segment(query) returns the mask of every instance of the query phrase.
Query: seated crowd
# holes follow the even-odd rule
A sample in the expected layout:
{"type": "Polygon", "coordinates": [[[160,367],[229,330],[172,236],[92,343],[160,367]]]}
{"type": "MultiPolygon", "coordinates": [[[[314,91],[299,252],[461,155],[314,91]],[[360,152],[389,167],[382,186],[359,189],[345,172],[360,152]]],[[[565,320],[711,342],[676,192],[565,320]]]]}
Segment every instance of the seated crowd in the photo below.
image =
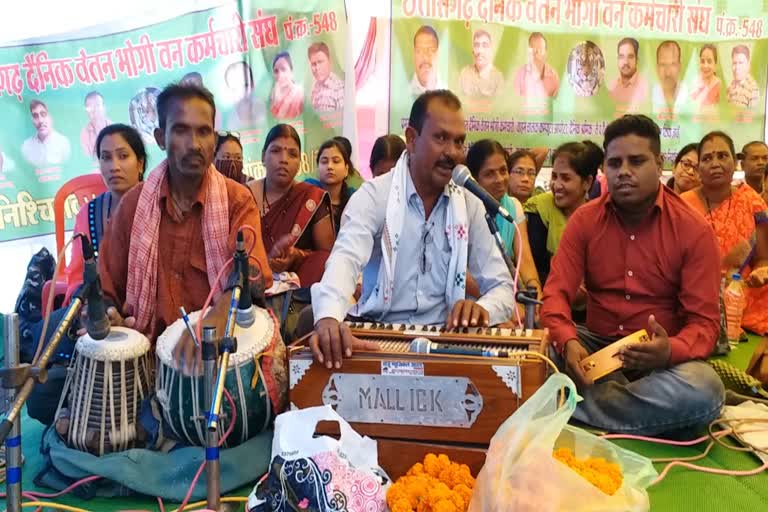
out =
{"type": "MultiPolygon", "coordinates": [[[[237,132],[215,132],[216,106],[210,91],[195,85],[169,85],[157,99],[159,125],[154,138],[167,157],[146,174],[147,155],[140,136],[130,126],[110,124],[98,136],[95,149],[108,191],[81,209],[75,230],[86,235],[97,252],[99,272],[111,323],[136,329],[153,340],[178,318],[179,307],[199,311],[213,289],[215,299],[207,320],[223,328],[229,297],[226,279],[215,279],[234,250],[237,231],[248,225],[258,234],[250,245],[253,297],[288,323],[280,308],[293,316],[285,340],[307,334],[317,362],[337,368],[357,349],[376,350],[377,344],[355,338],[343,320],[350,317],[388,323],[437,324],[458,327],[518,324],[524,312],[515,303],[515,287],[534,287],[543,303],[535,321],[549,331],[555,361],[578,383],[582,397],[574,418],[605,430],[653,435],[705,424],[718,416],[724,400],[723,384],[704,360],[712,353],[720,328],[719,296],[723,280],[738,270],[749,286],[743,328],[761,334],[768,334],[768,215],[766,183],[768,145],[752,141],[738,154],[729,135],[717,131],[682,149],[675,162],[673,179],[665,185],[660,182],[663,165],[659,126],[643,115],[627,115],[608,124],[601,147],[590,141],[571,141],[553,150],[549,192],[534,187],[547,150],[507,152],[496,140],[479,140],[464,151],[467,136],[461,102],[450,90],[424,92],[413,104],[404,138],[389,134],[376,140],[369,162],[374,178],[363,182],[352,163],[350,142],[340,137],[324,142],[317,153],[317,179],[297,181],[302,151],[301,137],[290,124],[277,124],[266,135],[261,152],[266,176],[252,181],[243,173],[243,148],[237,132]],[[483,202],[450,180],[455,166],[466,162],[474,178],[514,217],[514,225],[497,216],[496,223],[507,253],[519,272],[511,274],[486,223],[483,202]],[[588,381],[578,363],[589,354],[641,328],[650,332],[651,342],[624,347],[619,354],[625,367],[596,382],[588,381]],[[273,283],[293,282],[296,294],[272,294],[273,283]],[[734,185],[733,176],[740,158],[747,182],[734,185]]],[[[51,424],[64,380],[53,378],[36,389],[29,401],[30,416],[51,424]]],[[[23,360],[31,361],[43,328],[39,315],[22,319],[23,360]]],[[[187,334],[175,352],[180,367],[192,372],[199,364],[199,352],[187,334]]],[[[75,248],[68,275],[72,292],[82,279],[83,255],[75,248]]],[[[71,330],[55,364],[66,365],[78,333],[71,330]]],[[[45,339],[49,339],[64,309],[52,311],[45,339]]],[[[18,302],[30,300],[26,284],[18,302]]]]}

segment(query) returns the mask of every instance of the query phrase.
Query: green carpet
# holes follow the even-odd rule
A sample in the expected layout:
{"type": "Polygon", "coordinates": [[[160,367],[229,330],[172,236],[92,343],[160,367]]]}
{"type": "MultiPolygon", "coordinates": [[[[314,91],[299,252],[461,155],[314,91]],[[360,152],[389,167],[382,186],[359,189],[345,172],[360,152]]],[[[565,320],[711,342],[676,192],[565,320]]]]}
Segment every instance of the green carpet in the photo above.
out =
{"type": "MultiPolygon", "coordinates": [[[[682,468],[672,468],[664,480],[649,489],[652,511],[694,511],[698,512],[721,511],[761,511],[768,510],[768,472],[749,477],[731,477],[707,474],[682,468]]],[[[761,466],[759,459],[751,455],[728,450],[716,445],[707,457],[693,463],[698,465],[731,470],[748,470],[761,466]]],[[[686,457],[697,455],[703,452],[706,444],[691,448],[663,446],[631,441],[620,441],[618,444],[651,458],[686,457]]],[[[760,338],[756,336],[750,336],[750,342],[741,344],[722,358],[741,369],[746,368],[760,338]]],[[[660,473],[666,463],[655,464],[660,473]]]]}
{"type": "MultiPolygon", "coordinates": [[[[768,510],[768,475],[764,473],[756,476],[739,478],[711,475],[674,467],[663,481],[649,489],[652,512],[681,511],[710,512],[735,511],[756,511],[768,510]]],[[[42,466],[42,458],[38,450],[43,426],[25,415],[22,421],[23,452],[26,458],[23,470],[23,489],[50,493],[50,489],[36,488],[31,481],[42,466]]],[[[147,497],[137,497],[129,499],[96,499],[86,502],[66,496],[54,500],[59,503],[96,511],[142,510],[157,511],[159,507],[155,499],[147,497]]],[[[714,448],[706,458],[696,462],[700,465],[731,470],[746,470],[759,466],[758,460],[750,455],[730,451],[718,446],[714,448]]],[[[704,445],[691,448],[662,446],[632,441],[618,441],[621,445],[649,457],[688,457],[702,453],[704,445]]],[[[758,337],[751,337],[749,343],[742,344],[725,359],[744,369],[757,343],[758,337]]],[[[251,489],[250,485],[231,495],[247,496],[251,489]]],[[[176,507],[166,504],[165,509],[169,511],[176,507]]],[[[665,464],[657,464],[657,468],[660,472],[665,464]]]]}

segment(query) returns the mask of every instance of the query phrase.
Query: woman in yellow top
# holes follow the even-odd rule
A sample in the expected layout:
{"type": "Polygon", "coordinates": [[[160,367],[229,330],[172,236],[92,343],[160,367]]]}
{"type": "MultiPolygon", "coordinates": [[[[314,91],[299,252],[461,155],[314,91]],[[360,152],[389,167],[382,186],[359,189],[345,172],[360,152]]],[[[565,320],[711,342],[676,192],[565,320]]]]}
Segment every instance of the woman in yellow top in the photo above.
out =
{"type": "Polygon", "coordinates": [[[528,223],[528,234],[533,256],[539,275],[545,284],[549,273],[551,257],[555,254],[568,219],[577,208],[586,202],[588,193],[591,188],[603,159],[603,151],[591,141],[565,143],[557,148],[553,156],[553,165],[550,183],[550,191],[531,197],[524,205],[528,223]]]}
{"type": "MultiPolygon", "coordinates": [[[[524,206],[528,222],[528,235],[532,253],[541,281],[546,284],[550,268],[551,259],[556,252],[569,217],[580,206],[585,203],[604,158],[604,153],[597,145],[590,141],[566,143],[557,148],[553,155],[553,165],[550,183],[550,191],[531,197],[524,206]]],[[[585,320],[585,311],[586,291],[583,286],[572,305],[574,321],[581,322],[585,320]]]]}

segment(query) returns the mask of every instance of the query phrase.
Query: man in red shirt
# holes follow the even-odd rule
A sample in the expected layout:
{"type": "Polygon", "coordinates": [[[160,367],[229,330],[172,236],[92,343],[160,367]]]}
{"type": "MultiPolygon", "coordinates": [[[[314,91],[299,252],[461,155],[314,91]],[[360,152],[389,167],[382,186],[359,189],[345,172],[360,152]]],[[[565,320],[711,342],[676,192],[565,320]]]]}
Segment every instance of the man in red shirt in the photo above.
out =
{"type": "Polygon", "coordinates": [[[723,383],[704,360],[712,352],[719,330],[719,259],[717,243],[708,223],[659,182],[663,160],[660,150],[660,129],[650,118],[640,115],[627,115],[609,124],[604,135],[605,165],[609,193],[584,205],[572,215],[564,232],[545,289],[541,315],[567,373],[575,380],[584,398],[573,415],[576,420],[610,431],[652,435],[704,424],[718,417],[724,400],[723,383]],[[652,341],[625,347],[618,352],[624,368],[592,383],[579,368],[580,360],[615,341],[645,327],[652,341]],[[573,325],[570,306],[583,281],[588,293],[586,326],[573,325]]]}

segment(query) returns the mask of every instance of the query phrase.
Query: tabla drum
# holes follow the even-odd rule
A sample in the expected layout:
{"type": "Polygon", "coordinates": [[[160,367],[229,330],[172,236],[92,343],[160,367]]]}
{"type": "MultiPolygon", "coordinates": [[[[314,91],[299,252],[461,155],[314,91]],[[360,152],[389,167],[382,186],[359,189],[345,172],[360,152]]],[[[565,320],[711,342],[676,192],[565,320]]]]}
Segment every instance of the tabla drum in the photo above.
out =
{"type": "MultiPolygon", "coordinates": [[[[279,333],[279,325],[272,313],[255,307],[255,323],[246,330],[235,325],[234,334],[238,343],[237,351],[230,355],[225,387],[233,399],[236,410],[235,426],[223,446],[232,447],[242,443],[266,429],[285,405],[287,398],[287,373],[285,359],[285,347],[279,333]]],[[[202,375],[186,376],[178,368],[173,356],[173,351],[186,330],[183,320],[179,319],[167,328],[158,339],[156,344],[157,364],[156,395],[164,419],[178,440],[199,447],[205,445],[206,426],[204,419],[207,412],[204,401],[204,379],[202,375]]],[[[224,397],[222,402],[220,434],[228,430],[232,414],[230,402],[224,397]]],[[[193,312],[189,317],[191,324],[195,327],[201,312],[193,312]]]]}
{"type": "Polygon", "coordinates": [[[112,327],[108,336],[102,340],[95,340],[86,334],[78,340],[58,407],[57,416],[66,418],[61,422],[57,422],[57,428],[67,444],[76,449],[102,455],[106,453],[126,450],[135,446],[137,435],[137,422],[142,400],[150,395],[153,384],[153,358],[150,353],[150,341],[138,331],[121,327],[112,327]],[[66,402],[68,406],[68,419],[62,412],[66,402]]]}

